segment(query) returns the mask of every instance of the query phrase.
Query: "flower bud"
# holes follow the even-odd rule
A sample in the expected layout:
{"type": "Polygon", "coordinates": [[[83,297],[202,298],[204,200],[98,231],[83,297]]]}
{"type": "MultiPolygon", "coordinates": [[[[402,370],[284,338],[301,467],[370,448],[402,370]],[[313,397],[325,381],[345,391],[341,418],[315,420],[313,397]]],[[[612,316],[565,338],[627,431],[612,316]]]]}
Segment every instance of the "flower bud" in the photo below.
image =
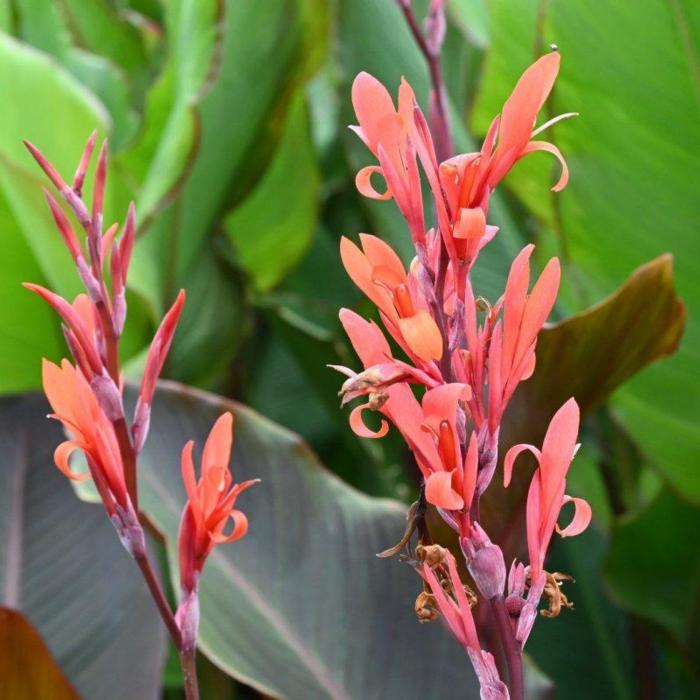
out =
{"type": "Polygon", "coordinates": [[[506,570],[502,550],[498,546],[493,544],[478,523],[474,523],[469,537],[461,539],[461,546],[467,560],[468,569],[482,595],[489,600],[499,595],[503,595],[506,582],[506,570]]]}
{"type": "Polygon", "coordinates": [[[136,558],[146,556],[146,549],[144,533],[135,511],[129,500],[126,508],[124,508],[117,503],[115,512],[110,517],[122,544],[132,557],[136,558]]]}
{"type": "Polygon", "coordinates": [[[123,417],[123,410],[122,397],[118,388],[110,376],[103,369],[103,374],[94,376],[90,382],[90,386],[97,399],[99,404],[106,416],[110,421],[114,421],[123,417]]]}
{"type": "Polygon", "coordinates": [[[132,435],[134,443],[134,449],[137,454],[142,450],[149,432],[151,409],[150,403],[143,401],[140,396],[136,406],[132,428],[132,435]]]}

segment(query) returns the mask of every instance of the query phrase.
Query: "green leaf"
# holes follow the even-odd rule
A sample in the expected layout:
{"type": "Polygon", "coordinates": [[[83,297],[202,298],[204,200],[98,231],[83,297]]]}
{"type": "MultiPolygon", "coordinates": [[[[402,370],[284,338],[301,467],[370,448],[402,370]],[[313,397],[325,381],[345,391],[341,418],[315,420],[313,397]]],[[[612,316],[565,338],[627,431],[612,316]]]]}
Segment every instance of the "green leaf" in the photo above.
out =
{"type": "MultiPolygon", "coordinates": [[[[45,419],[48,407],[41,395],[0,399],[0,603],[21,610],[38,630],[66,675],[85,698],[155,700],[158,694],[165,649],[164,630],[147,589],[135,565],[122,546],[102,507],[81,502],[53,463],[53,450],[65,438],[57,423],[45,419]]],[[[39,693],[31,698],[48,697],[39,693]]],[[[16,697],[3,692],[3,697],[16,697]]]]}
{"type": "MultiPolygon", "coordinates": [[[[316,67],[325,49],[327,26],[327,8],[312,0],[269,0],[263,6],[256,0],[230,0],[226,3],[224,34],[217,79],[201,106],[201,143],[198,157],[182,196],[183,205],[179,239],[177,272],[181,274],[196,255],[219,218],[257,182],[268,165],[272,149],[279,140],[291,100],[316,67]]],[[[290,186],[285,190],[305,198],[304,187],[290,186]]]]}
{"type": "Polygon", "coordinates": [[[411,608],[421,583],[409,567],[398,562],[377,560],[374,553],[397,541],[405,525],[405,507],[393,501],[373,499],[355,491],[324,470],[299,438],[240,405],[168,382],[157,393],[150,436],[141,459],[141,495],[143,507],[166,535],[172,562],[177,561],[174,538],[184,498],[177,465],[182,442],[193,437],[200,448],[217,415],[229,409],[235,416],[234,475],[237,481],[257,476],[263,482],[240,498],[240,506],[250,518],[248,537],[230,546],[218,547],[209,559],[201,583],[201,649],[214,663],[235,677],[268,694],[292,700],[342,700],[380,697],[464,699],[478,695],[466,655],[440,625],[419,625],[411,608]]]}
{"type": "MultiPolygon", "coordinates": [[[[112,119],[112,146],[119,146],[131,136],[136,126],[136,117],[131,104],[132,97],[126,74],[106,56],[100,54],[98,49],[94,54],[85,49],[85,42],[71,34],[71,29],[75,30],[77,25],[67,13],[54,2],[39,4],[26,0],[19,0],[16,4],[18,31],[23,40],[55,57],[63,66],[100,99],[108,110],[112,119]]],[[[125,25],[132,33],[134,28],[117,21],[115,16],[109,24],[110,34],[100,33],[105,41],[111,34],[118,35],[125,25]]],[[[89,0],[82,5],[89,15],[100,0],[89,0]]],[[[104,41],[100,48],[108,47],[110,42],[104,41]]],[[[135,54],[134,47],[130,46],[130,54],[135,54]]]]}
{"type": "Polygon", "coordinates": [[[489,15],[486,0],[449,0],[447,7],[448,14],[465,38],[481,48],[487,48],[490,42],[489,27],[489,15]]]}
{"type": "Polygon", "coordinates": [[[300,90],[291,103],[280,145],[263,177],[251,194],[225,218],[224,226],[233,243],[236,257],[246,270],[259,290],[265,291],[276,285],[299,261],[306,252],[313,238],[318,208],[319,174],[309,128],[307,107],[304,92],[300,90]]]}
{"type": "Polygon", "coordinates": [[[0,393],[13,393],[37,387],[40,381],[39,372],[41,357],[57,357],[63,345],[52,311],[21,286],[24,281],[31,280],[38,283],[45,283],[43,275],[23,234],[9,209],[4,195],[0,195],[0,259],[4,261],[4,268],[0,280],[0,297],[5,301],[0,307],[0,393]]]}
{"type": "Polygon", "coordinates": [[[217,0],[168,0],[165,5],[166,15],[167,59],[159,78],[148,93],[143,123],[138,140],[118,158],[118,166],[128,172],[128,182],[137,181],[137,204],[142,220],[148,222],[156,210],[180,183],[195,157],[198,145],[199,121],[195,107],[202,96],[212,71],[220,36],[218,25],[222,4],[217,0]]]}
{"type": "Polygon", "coordinates": [[[698,632],[698,612],[700,604],[700,544],[694,534],[700,531],[700,511],[666,490],[662,492],[648,508],[631,519],[621,521],[615,529],[606,566],[606,577],[614,596],[624,607],[642,618],[650,620],[667,632],[689,665],[697,671],[700,660],[700,636],[698,632]]]}
{"type": "MultiPolygon", "coordinates": [[[[496,100],[508,91],[506,86],[534,57],[533,52],[554,41],[562,54],[562,69],[551,112],[578,111],[582,117],[558,125],[551,134],[567,159],[572,173],[571,185],[557,198],[558,210],[551,210],[551,201],[539,215],[554,223],[564,257],[572,262],[566,281],[581,290],[579,303],[610,291],[633,267],[668,250],[675,255],[679,290],[688,305],[690,319],[685,342],[674,359],[654,367],[628,384],[614,399],[612,406],[644,450],[676,489],[700,502],[700,483],[696,461],[696,447],[700,438],[700,409],[695,399],[698,389],[698,348],[700,344],[700,238],[691,223],[700,219],[700,204],[694,183],[700,167],[700,150],[691,145],[700,143],[700,85],[698,81],[700,6],[689,0],[668,3],[646,0],[631,4],[606,0],[594,4],[553,1],[544,6],[535,1],[498,0],[492,3],[492,48],[482,83],[486,88],[479,108],[483,121],[496,100]]],[[[529,205],[542,194],[529,180],[520,179],[515,188],[529,205]]]]}
{"type": "Polygon", "coordinates": [[[15,700],[34,700],[39,697],[48,700],[80,700],[78,695],[56,664],[44,642],[29,621],[20,613],[13,609],[0,608],[0,646],[3,650],[0,660],[0,690],[3,696],[15,700]]]}

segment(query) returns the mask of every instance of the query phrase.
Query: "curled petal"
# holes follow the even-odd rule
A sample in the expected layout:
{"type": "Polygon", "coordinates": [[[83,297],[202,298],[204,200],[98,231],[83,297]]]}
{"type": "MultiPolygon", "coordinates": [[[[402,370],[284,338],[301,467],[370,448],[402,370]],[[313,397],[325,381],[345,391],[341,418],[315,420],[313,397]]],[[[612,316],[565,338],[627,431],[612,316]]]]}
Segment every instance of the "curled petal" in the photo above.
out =
{"type": "Polygon", "coordinates": [[[443,351],[443,343],[441,334],[435,321],[426,310],[422,309],[412,316],[399,319],[398,323],[400,331],[410,350],[422,360],[427,362],[441,359],[443,351]]]}
{"type": "Polygon", "coordinates": [[[228,534],[213,532],[210,533],[211,539],[218,544],[231,542],[241,538],[247,533],[248,527],[248,520],[244,513],[235,509],[230,515],[234,522],[234,526],[231,532],[228,534]]]}
{"type": "Polygon", "coordinates": [[[538,462],[541,460],[541,454],[540,450],[529,444],[517,444],[510,448],[507,453],[504,460],[504,487],[508,487],[512,477],[512,472],[514,463],[518,456],[524,451],[529,451],[534,455],[538,462]]]}
{"type": "Polygon", "coordinates": [[[555,192],[559,192],[567,185],[569,178],[569,172],[567,164],[560,150],[554,145],[548,142],[542,141],[531,141],[522,151],[522,156],[539,151],[545,151],[555,156],[562,166],[562,171],[559,180],[551,189],[555,192]]]}
{"type": "Polygon", "coordinates": [[[382,419],[379,430],[375,432],[368,428],[364,423],[362,417],[362,412],[370,407],[370,403],[365,403],[354,408],[351,413],[349,419],[350,426],[355,434],[361,437],[372,438],[382,438],[388,433],[389,427],[387,421],[382,419]]]}
{"type": "Polygon", "coordinates": [[[464,506],[464,500],[455,490],[452,485],[452,480],[453,472],[443,471],[431,473],[425,480],[425,496],[427,501],[435,506],[449,510],[461,510],[464,506]]]}
{"type": "Polygon", "coordinates": [[[74,441],[65,441],[58,446],[54,452],[54,460],[59,470],[70,479],[76,481],[84,481],[90,477],[90,473],[78,473],[70,469],[69,462],[70,456],[75,450],[80,449],[80,445],[74,441]]]}
{"type": "Polygon", "coordinates": [[[574,504],[575,511],[571,522],[563,529],[556,525],[557,532],[563,537],[568,537],[575,536],[583,532],[589,526],[592,516],[592,509],[588,502],[581,498],[565,495],[563,499],[563,505],[570,502],[574,504]]]}
{"type": "Polygon", "coordinates": [[[371,176],[376,173],[384,175],[381,167],[376,165],[363,167],[356,175],[355,183],[358,190],[362,195],[371,199],[379,200],[383,201],[391,199],[392,195],[388,187],[385,192],[381,193],[375,189],[371,182],[371,176]]]}

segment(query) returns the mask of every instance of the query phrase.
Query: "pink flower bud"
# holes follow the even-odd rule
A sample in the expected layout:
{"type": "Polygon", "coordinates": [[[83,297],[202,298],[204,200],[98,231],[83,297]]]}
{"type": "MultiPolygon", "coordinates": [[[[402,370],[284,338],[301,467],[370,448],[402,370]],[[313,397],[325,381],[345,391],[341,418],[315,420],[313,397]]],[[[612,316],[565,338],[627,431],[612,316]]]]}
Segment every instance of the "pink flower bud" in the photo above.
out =
{"type": "Polygon", "coordinates": [[[150,424],[151,405],[140,397],[137,401],[132,428],[131,428],[135,452],[138,453],[142,450],[148,435],[150,424]]]}
{"type": "Polygon", "coordinates": [[[434,56],[439,55],[445,37],[446,29],[446,23],[444,9],[444,0],[432,0],[428,14],[425,21],[425,35],[426,45],[430,53],[434,56]]]}
{"type": "Polygon", "coordinates": [[[97,130],[94,130],[88,139],[75,174],[73,179],[72,188],[79,196],[82,194],[82,188],[85,178],[87,169],[89,165],[96,141],[97,135],[97,130]]]}
{"type": "Polygon", "coordinates": [[[108,419],[113,422],[123,417],[123,406],[121,393],[111,377],[110,377],[104,369],[102,374],[94,376],[90,382],[90,386],[100,406],[108,419]]]}
{"type": "Polygon", "coordinates": [[[497,545],[493,544],[478,523],[474,523],[469,537],[461,539],[461,546],[467,560],[468,569],[482,595],[489,600],[496,596],[503,595],[506,581],[506,573],[504,559],[502,551],[497,545]]]}
{"type": "Polygon", "coordinates": [[[41,168],[57,188],[62,191],[68,188],[68,186],[57,171],[34,145],[28,141],[24,140],[23,143],[35,159],[41,168]]]}
{"type": "Polygon", "coordinates": [[[102,291],[98,281],[87,264],[84,258],[81,255],[76,261],[77,270],[90,299],[94,302],[102,301],[102,291]]]}
{"type": "Polygon", "coordinates": [[[144,533],[136,513],[129,499],[125,508],[117,504],[115,512],[109,517],[114,526],[121,542],[130,555],[135,558],[146,555],[146,549],[144,533]]]}
{"type": "Polygon", "coordinates": [[[164,317],[154,337],[146,359],[139,395],[140,399],[150,405],[155,389],[156,382],[164,364],[175,333],[185,300],[185,291],[181,290],[172,306],[164,317]]]}

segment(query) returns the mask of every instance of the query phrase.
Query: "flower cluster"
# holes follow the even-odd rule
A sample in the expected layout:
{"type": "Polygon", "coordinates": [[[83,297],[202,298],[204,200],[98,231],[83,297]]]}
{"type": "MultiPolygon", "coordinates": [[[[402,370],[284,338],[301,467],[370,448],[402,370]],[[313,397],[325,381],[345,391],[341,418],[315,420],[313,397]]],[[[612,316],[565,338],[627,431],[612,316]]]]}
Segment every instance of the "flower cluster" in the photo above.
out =
{"type": "Polygon", "coordinates": [[[247,519],[234,508],[237,495],[253,483],[234,484],[228,467],[232,442],[232,415],[226,412],[215,424],[204,450],[201,480],[196,480],[192,458],[193,442],[186,443],[182,457],[182,470],[187,500],[183,512],[179,540],[182,604],[174,617],[148,562],[143,528],[139,516],[137,481],[137,458],[148,436],[152,403],[157,381],[166,360],[185,301],[185,292],[181,291],[162,320],[149,348],[133,417],[126,416],[119,346],[127,314],[126,281],[135,241],[135,210],[132,202],[120,237],[118,223],[103,231],[103,211],[107,164],[106,141],[99,152],[92,192],[92,207],[88,208],[81,193],[96,141],[95,133],[89,138],[70,186],[32,143],[26,146],[60,194],[83,232],[79,235],[51,192],[44,192],[52,215],[86,291],[71,302],[37,284],[25,284],[57,310],[74,364],[65,359],[59,365],[43,360],[43,385],[53,412],[51,416],[62,423],[69,436],[55,451],[55,464],[69,479],[80,480],[92,477],[105,509],[127,551],[138,561],[178,650],[193,654],[197,631],[197,586],[206,558],[216,544],[241,538],[247,532],[247,519]],[[70,457],[78,449],[86,459],[88,472],[75,472],[69,463],[70,457]],[[227,535],[222,533],[229,518],[234,519],[233,531],[227,535]]]}
{"type": "MultiPolygon", "coordinates": [[[[492,192],[517,160],[535,151],[548,151],[560,161],[562,170],[555,192],[566,186],[569,170],[555,145],[534,138],[548,126],[569,115],[562,115],[535,129],[535,119],[553,87],[561,57],[554,51],[529,66],[490,127],[480,151],[438,160],[428,123],[408,82],[401,81],[396,108],[386,88],[368,73],[359,73],[352,87],[352,101],[359,124],[352,127],[378,161],[357,173],[356,184],[361,194],[374,199],[393,199],[406,222],[417,255],[407,269],[390,246],[375,236],[361,233],[359,246],[344,237],[339,250],[350,278],[377,307],[382,324],[400,352],[398,357],[379,326],[344,308],[339,318],[364,367],[359,373],[337,366],[348,378],[341,388],[342,402],[364,398],[350,413],[351,428],[362,437],[381,438],[393,423],[412,452],[422,476],[422,494],[457,534],[468,570],[481,597],[493,605],[493,615],[501,624],[503,648],[521,650],[534,623],[541,595],[561,583],[543,570],[545,553],[555,528],[564,536],[575,535],[587,527],[591,513],[586,502],[565,496],[565,476],[575,453],[579,421],[578,405],[572,398],[553,417],[541,450],[523,444],[512,448],[505,457],[505,486],[509,484],[515,458],[527,448],[539,462],[528,493],[526,519],[529,565],[514,561],[508,577],[501,548],[490,541],[480,522],[479,500],[492,481],[498,461],[500,426],[514,391],[534,373],[537,338],[555,302],[560,280],[558,259],[551,259],[531,285],[530,259],[535,246],[527,245],[512,262],[503,295],[492,304],[475,295],[470,274],[481,250],[499,230],[487,223],[492,192]],[[570,525],[560,531],[556,523],[563,504],[573,501],[576,513],[570,525]],[[422,185],[427,180],[435,222],[430,226],[422,185]],[[364,422],[367,411],[383,415],[377,431],[364,422]]],[[[415,559],[432,611],[440,611],[457,640],[468,650],[487,697],[509,696],[488,649],[484,649],[470,610],[475,601],[466,594],[452,555],[444,549],[442,555],[415,559]]],[[[510,678],[511,693],[517,697],[518,680],[510,678]]]]}

